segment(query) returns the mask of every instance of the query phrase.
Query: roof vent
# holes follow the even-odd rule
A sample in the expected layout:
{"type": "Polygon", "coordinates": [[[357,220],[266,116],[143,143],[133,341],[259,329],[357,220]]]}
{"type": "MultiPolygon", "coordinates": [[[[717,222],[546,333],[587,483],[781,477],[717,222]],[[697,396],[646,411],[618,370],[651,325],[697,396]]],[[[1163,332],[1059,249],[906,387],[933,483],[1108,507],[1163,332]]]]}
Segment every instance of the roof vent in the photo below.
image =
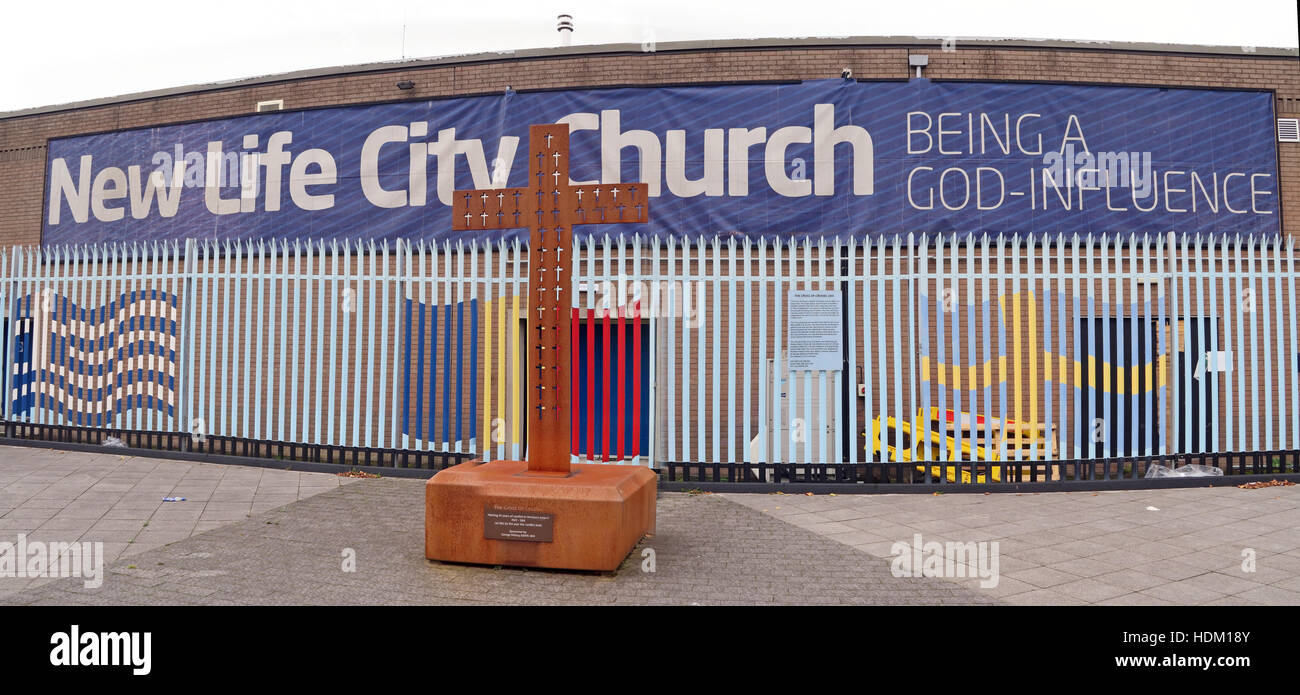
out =
{"type": "Polygon", "coordinates": [[[1279,142],[1300,142],[1300,118],[1277,118],[1277,134],[1279,142]]]}
{"type": "Polygon", "coordinates": [[[276,111],[284,109],[284,100],[282,99],[275,100],[259,101],[256,105],[256,112],[276,111]]]}
{"type": "Polygon", "coordinates": [[[568,14],[561,14],[557,16],[557,30],[560,35],[560,46],[570,46],[572,42],[573,25],[572,16],[568,14]]]}

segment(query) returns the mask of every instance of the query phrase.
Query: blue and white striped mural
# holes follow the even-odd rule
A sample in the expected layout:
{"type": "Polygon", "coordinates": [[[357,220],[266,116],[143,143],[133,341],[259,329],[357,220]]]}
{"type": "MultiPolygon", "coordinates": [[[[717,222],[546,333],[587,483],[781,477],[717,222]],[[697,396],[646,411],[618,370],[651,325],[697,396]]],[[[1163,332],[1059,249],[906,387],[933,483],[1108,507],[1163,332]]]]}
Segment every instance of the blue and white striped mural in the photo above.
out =
{"type": "Polygon", "coordinates": [[[156,289],[126,291],[105,304],[82,306],[66,295],[51,291],[15,298],[12,315],[16,317],[14,358],[11,367],[11,416],[17,420],[33,421],[38,413],[50,413],[63,422],[81,426],[104,427],[125,415],[149,410],[172,418],[177,405],[177,320],[180,307],[178,296],[156,289]]]}
{"type": "Polygon", "coordinates": [[[468,452],[477,439],[478,352],[479,306],[477,298],[452,304],[431,305],[408,296],[403,305],[401,362],[402,366],[402,431],[410,448],[449,450],[457,443],[464,443],[468,452]]]}

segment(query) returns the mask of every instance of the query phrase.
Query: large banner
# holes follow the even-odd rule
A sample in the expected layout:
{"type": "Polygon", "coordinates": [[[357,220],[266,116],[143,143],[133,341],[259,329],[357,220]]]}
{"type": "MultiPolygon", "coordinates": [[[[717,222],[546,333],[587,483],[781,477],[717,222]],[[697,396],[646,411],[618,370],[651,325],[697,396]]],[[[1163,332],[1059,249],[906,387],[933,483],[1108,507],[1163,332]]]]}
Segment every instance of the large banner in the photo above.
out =
{"type": "Polygon", "coordinates": [[[1278,233],[1280,214],[1271,94],[1264,92],[1014,83],[934,82],[920,79],[903,82],[816,81],[786,84],[554,91],[273,113],[52,140],[48,152],[43,244],[199,238],[240,239],[465,239],[503,232],[451,232],[451,196],[456,189],[527,186],[527,126],[560,121],[571,128],[571,174],[575,184],[594,186],[639,181],[649,183],[651,224],[627,228],[586,226],[578,233],[679,235],[832,236],[964,231],[1017,234],[1278,233]]]}

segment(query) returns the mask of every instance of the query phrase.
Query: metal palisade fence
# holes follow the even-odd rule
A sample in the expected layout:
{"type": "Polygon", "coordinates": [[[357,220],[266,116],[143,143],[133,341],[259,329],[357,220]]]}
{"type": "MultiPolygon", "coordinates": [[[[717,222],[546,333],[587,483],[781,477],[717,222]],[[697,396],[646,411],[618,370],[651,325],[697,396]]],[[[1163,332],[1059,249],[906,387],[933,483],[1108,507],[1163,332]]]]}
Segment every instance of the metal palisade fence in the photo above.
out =
{"type": "MultiPolygon", "coordinates": [[[[1143,477],[1153,465],[1206,464],[1234,473],[1296,472],[1300,435],[1300,375],[1294,249],[1291,239],[1187,236],[1025,237],[957,234],[855,239],[811,238],[785,243],[717,236],[663,239],[591,237],[574,241],[572,460],[654,465],[673,480],[982,483],[1143,477]],[[830,356],[809,368],[809,349],[830,356]]],[[[132,446],[364,465],[437,468],[468,459],[522,458],[530,420],[527,248],[512,240],[485,243],[191,242],[11,249],[3,254],[0,311],[4,324],[3,414],[6,438],[100,443],[112,435],[132,446]]]]}

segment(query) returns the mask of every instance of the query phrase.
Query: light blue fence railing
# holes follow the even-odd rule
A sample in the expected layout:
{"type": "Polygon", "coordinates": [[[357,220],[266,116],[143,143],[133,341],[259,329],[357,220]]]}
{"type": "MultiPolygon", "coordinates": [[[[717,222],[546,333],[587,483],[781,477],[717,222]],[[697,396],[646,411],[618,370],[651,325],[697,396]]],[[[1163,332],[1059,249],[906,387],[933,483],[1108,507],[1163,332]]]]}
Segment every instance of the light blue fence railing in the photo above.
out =
{"type": "MultiPolygon", "coordinates": [[[[1013,238],[983,235],[889,237],[872,242],[813,238],[790,245],[713,236],[695,240],[585,239],[575,243],[575,458],[617,462],[845,462],[966,459],[1041,460],[1300,449],[1300,369],[1293,241],[1167,236],[1013,238]],[[810,351],[839,357],[805,369],[810,351]]],[[[356,448],[456,452],[492,458],[521,457],[528,427],[527,250],[514,243],[470,244],[192,241],[183,243],[9,249],[0,260],[0,316],[4,321],[2,415],[7,422],[164,432],[356,448]]]]}

